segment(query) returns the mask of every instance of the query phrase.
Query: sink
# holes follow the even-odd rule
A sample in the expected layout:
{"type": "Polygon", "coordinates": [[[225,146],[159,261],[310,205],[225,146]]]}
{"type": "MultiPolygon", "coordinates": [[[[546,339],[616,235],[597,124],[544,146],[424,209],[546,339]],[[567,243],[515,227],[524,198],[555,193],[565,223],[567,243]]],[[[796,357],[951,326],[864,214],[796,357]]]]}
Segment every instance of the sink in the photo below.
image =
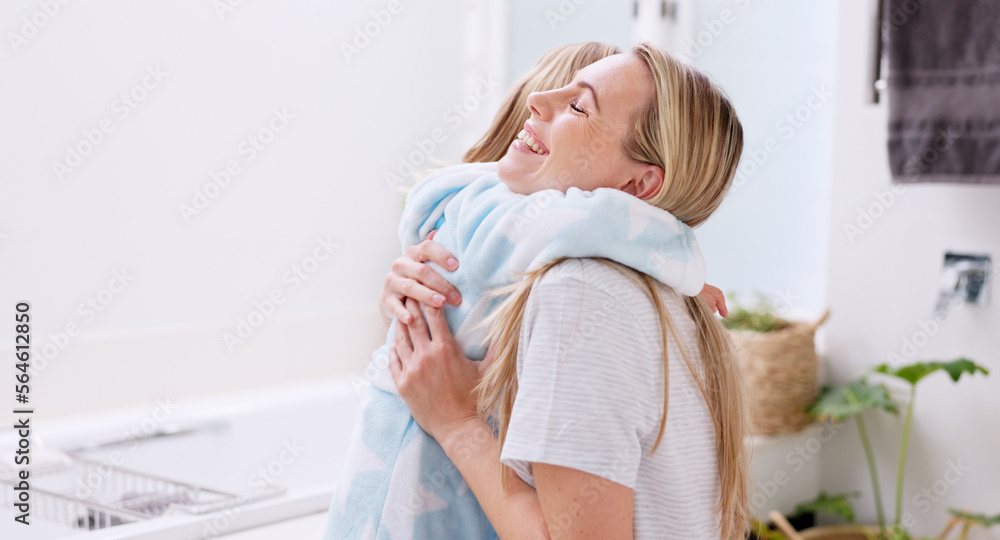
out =
{"type": "MultiPolygon", "coordinates": [[[[211,397],[156,401],[144,407],[52,419],[34,419],[37,442],[48,449],[73,449],[74,464],[51,464],[49,473],[33,475],[31,526],[16,523],[10,503],[0,509],[0,537],[28,540],[121,538],[144,539],[211,538],[327,510],[345,456],[364,385],[354,376],[250,390],[211,397]],[[41,489],[52,490],[68,498],[104,497],[100,503],[146,514],[131,521],[131,514],[118,514],[120,518],[107,520],[109,527],[90,531],[101,520],[100,513],[62,512],[61,524],[42,518],[42,514],[54,515],[53,505],[69,504],[58,497],[45,498],[41,489]]],[[[12,429],[0,431],[0,451],[9,455],[16,440],[12,429]]]]}

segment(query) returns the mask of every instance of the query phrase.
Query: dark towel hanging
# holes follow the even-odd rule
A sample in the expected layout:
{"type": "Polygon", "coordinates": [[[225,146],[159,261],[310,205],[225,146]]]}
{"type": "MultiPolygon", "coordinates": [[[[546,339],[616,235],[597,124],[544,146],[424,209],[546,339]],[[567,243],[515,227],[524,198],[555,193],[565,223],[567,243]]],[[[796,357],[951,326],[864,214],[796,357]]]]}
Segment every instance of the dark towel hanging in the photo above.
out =
{"type": "Polygon", "coordinates": [[[889,63],[887,76],[889,109],[888,149],[893,182],[1000,183],[1000,0],[885,0],[882,21],[889,63]]]}

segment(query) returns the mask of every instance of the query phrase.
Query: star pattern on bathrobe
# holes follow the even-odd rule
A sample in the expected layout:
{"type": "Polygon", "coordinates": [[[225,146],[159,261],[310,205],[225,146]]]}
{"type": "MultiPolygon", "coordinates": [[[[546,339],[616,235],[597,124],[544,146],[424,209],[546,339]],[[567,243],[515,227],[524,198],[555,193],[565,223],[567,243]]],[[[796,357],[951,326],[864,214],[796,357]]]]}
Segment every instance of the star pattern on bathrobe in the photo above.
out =
{"type": "MultiPolygon", "coordinates": [[[[347,497],[354,479],[357,475],[371,472],[388,471],[387,464],[364,445],[354,445],[350,450],[346,461],[353,465],[340,480],[344,488],[338,490],[338,504],[342,513],[347,511],[347,497]]],[[[365,418],[361,416],[355,424],[352,438],[361,437],[365,430],[365,418]]],[[[370,401],[371,396],[367,395],[362,404],[362,409],[370,401]]]]}
{"type": "Polygon", "coordinates": [[[488,520],[458,469],[447,458],[439,444],[423,431],[408,414],[400,415],[407,408],[400,396],[382,391],[373,385],[368,388],[362,413],[357,424],[363,444],[353,446],[342,479],[337,488],[326,538],[372,538],[376,540],[419,540],[443,538],[470,538],[497,540],[488,520]],[[399,445],[383,444],[385,440],[399,440],[399,445]]]}
{"type": "Polygon", "coordinates": [[[648,211],[650,204],[640,199],[634,197],[625,199],[627,204],[630,218],[630,225],[627,237],[630,241],[634,240],[643,232],[649,230],[650,226],[654,220],[667,227],[677,233],[681,232],[678,221],[670,214],[666,212],[652,212],[648,211]]]}
{"type": "MultiPolygon", "coordinates": [[[[388,495],[385,501],[384,526],[394,540],[413,540],[414,530],[414,522],[419,516],[433,511],[446,509],[448,505],[445,501],[431,491],[420,479],[421,469],[418,465],[413,467],[400,467],[390,482],[388,495]]],[[[416,436],[400,453],[399,464],[418,464],[423,453],[427,437],[416,436]]]]}

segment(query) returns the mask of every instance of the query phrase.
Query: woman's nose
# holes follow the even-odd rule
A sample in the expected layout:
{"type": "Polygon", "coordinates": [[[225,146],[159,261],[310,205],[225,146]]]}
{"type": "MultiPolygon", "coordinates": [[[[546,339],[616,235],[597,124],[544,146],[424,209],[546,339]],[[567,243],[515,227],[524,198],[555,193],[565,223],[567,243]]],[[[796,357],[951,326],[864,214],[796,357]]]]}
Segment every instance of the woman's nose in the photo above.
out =
{"type": "Polygon", "coordinates": [[[532,115],[538,117],[543,120],[547,120],[550,109],[547,104],[547,92],[533,92],[528,95],[527,101],[527,105],[532,115]]]}

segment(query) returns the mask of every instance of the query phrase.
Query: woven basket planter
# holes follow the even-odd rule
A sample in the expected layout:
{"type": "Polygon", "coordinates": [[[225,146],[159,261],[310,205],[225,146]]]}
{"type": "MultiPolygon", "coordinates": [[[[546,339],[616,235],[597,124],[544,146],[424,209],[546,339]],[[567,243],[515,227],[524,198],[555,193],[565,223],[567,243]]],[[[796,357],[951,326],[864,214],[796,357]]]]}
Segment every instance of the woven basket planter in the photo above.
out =
{"type": "Polygon", "coordinates": [[[763,333],[744,330],[730,330],[744,374],[751,405],[754,434],[773,435],[798,432],[810,424],[804,410],[816,399],[817,391],[818,359],[815,350],[815,331],[830,316],[827,311],[817,322],[793,322],[788,326],[776,331],[763,333]]]}

